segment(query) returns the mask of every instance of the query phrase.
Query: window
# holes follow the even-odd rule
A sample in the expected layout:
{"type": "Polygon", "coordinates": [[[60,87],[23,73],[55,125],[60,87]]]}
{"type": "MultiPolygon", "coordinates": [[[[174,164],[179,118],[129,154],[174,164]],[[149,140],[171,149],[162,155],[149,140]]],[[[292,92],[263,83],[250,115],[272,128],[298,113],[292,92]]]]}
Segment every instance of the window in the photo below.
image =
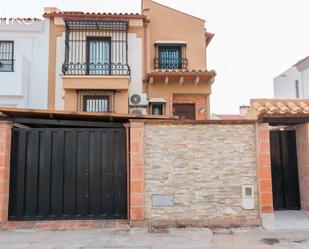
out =
{"type": "Polygon", "coordinates": [[[92,112],[111,112],[113,109],[112,103],[113,97],[113,92],[97,90],[81,90],[83,91],[78,91],[78,109],[79,111],[92,112]]]}
{"type": "Polygon", "coordinates": [[[164,113],[164,103],[152,103],[151,106],[151,114],[154,115],[163,115],[164,113]]]}
{"type": "Polygon", "coordinates": [[[74,19],[70,20],[65,20],[65,39],[64,43],[65,47],[64,54],[64,61],[62,65],[62,71],[63,75],[122,75],[126,76],[131,74],[129,63],[128,62],[128,33],[129,23],[125,20],[101,20],[97,19],[89,20],[83,20],[74,19]]]}
{"type": "Polygon", "coordinates": [[[181,47],[179,46],[159,46],[159,67],[162,69],[180,69],[181,67],[181,47]]]}
{"type": "Polygon", "coordinates": [[[175,44],[156,44],[156,52],[155,65],[155,69],[185,69],[187,68],[188,62],[185,55],[186,52],[185,45],[175,44]]]}
{"type": "Polygon", "coordinates": [[[295,90],[296,98],[297,98],[301,97],[299,95],[299,82],[297,79],[295,82],[295,90]]]}
{"type": "Polygon", "coordinates": [[[0,72],[13,72],[14,70],[14,42],[12,41],[0,41],[0,72]]]}
{"type": "Polygon", "coordinates": [[[84,104],[83,105],[83,111],[90,112],[109,112],[109,96],[87,96],[87,95],[83,97],[84,104]]]}
{"type": "Polygon", "coordinates": [[[87,74],[92,75],[110,75],[110,70],[111,70],[110,66],[111,54],[111,39],[108,37],[87,37],[87,63],[88,67],[87,74]]]}

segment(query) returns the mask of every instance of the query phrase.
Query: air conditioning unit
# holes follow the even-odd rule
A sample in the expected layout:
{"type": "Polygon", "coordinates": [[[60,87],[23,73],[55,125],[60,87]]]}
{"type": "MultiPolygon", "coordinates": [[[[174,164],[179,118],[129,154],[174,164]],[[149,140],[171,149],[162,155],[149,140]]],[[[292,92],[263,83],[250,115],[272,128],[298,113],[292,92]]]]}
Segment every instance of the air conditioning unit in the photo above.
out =
{"type": "Polygon", "coordinates": [[[130,106],[146,106],[148,105],[147,94],[145,93],[141,93],[143,94],[133,94],[131,95],[129,100],[130,104],[130,106]]]}
{"type": "Polygon", "coordinates": [[[145,108],[130,108],[130,114],[141,115],[147,115],[147,109],[145,108]]]}

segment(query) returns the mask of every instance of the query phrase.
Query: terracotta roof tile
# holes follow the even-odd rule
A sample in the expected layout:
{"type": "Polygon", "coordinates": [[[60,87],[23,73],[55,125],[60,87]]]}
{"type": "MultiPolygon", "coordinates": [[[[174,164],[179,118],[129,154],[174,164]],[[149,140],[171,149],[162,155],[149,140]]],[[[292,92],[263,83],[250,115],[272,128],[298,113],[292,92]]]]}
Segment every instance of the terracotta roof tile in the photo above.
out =
{"type": "Polygon", "coordinates": [[[308,115],[309,113],[309,99],[252,99],[251,102],[251,106],[248,114],[247,117],[251,118],[255,117],[256,118],[263,116],[299,116],[308,115]]]}
{"type": "Polygon", "coordinates": [[[178,69],[158,69],[149,73],[149,75],[160,74],[185,74],[192,75],[207,74],[211,74],[216,75],[216,72],[213,70],[207,71],[209,70],[196,70],[178,69]]]}
{"type": "Polygon", "coordinates": [[[216,72],[213,70],[207,71],[209,70],[185,70],[181,69],[177,70],[166,70],[158,69],[160,70],[155,70],[147,74],[147,79],[148,81],[150,77],[156,78],[169,77],[182,77],[182,76],[186,78],[200,77],[202,79],[211,79],[211,78],[216,76],[216,72]]]}
{"type": "Polygon", "coordinates": [[[116,18],[135,19],[146,19],[146,16],[138,13],[118,13],[92,12],[72,11],[55,11],[57,12],[45,13],[44,12],[43,17],[58,17],[77,18],[116,18]]]}

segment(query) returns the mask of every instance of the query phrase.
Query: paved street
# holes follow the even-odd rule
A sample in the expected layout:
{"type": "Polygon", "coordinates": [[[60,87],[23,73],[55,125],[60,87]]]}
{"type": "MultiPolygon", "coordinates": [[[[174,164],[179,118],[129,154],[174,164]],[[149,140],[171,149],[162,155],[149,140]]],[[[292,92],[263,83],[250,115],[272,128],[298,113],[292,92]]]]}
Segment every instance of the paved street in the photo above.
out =
{"type": "Polygon", "coordinates": [[[205,229],[171,229],[166,233],[149,233],[143,229],[133,229],[129,230],[121,229],[96,229],[80,231],[37,231],[32,229],[0,231],[0,249],[92,249],[174,249],[309,249],[309,231],[267,231],[260,228],[253,228],[251,229],[234,229],[230,230],[222,229],[213,230],[205,229]]]}

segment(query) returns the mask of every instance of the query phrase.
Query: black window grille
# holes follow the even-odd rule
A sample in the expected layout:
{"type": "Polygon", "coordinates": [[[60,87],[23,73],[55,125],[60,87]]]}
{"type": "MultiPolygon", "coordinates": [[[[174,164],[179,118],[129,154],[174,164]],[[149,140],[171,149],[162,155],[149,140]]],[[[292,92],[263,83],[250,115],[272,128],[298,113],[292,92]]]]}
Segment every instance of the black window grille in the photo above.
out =
{"type": "Polygon", "coordinates": [[[124,21],[92,20],[68,20],[64,22],[66,26],[65,45],[65,60],[62,67],[62,71],[64,75],[130,75],[130,68],[128,64],[128,23],[124,21]]]}
{"type": "Polygon", "coordinates": [[[79,90],[78,92],[77,90],[78,98],[78,106],[77,110],[79,111],[94,112],[112,112],[113,108],[113,98],[114,94],[113,91],[95,90],[79,90]]]}
{"type": "Polygon", "coordinates": [[[14,70],[14,42],[12,41],[0,41],[0,72],[13,72],[14,70]]]}
{"type": "Polygon", "coordinates": [[[188,63],[185,53],[186,53],[186,49],[184,45],[156,45],[156,55],[154,63],[155,69],[187,69],[188,63]]]}
{"type": "Polygon", "coordinates": [[[83,98],[84,103],[83,104],[83,110],[87,112],[109,112],[110,108],[109,107],[109,96],[99,95],[95,96],[91,95],[85,95],[83,98]]]}

